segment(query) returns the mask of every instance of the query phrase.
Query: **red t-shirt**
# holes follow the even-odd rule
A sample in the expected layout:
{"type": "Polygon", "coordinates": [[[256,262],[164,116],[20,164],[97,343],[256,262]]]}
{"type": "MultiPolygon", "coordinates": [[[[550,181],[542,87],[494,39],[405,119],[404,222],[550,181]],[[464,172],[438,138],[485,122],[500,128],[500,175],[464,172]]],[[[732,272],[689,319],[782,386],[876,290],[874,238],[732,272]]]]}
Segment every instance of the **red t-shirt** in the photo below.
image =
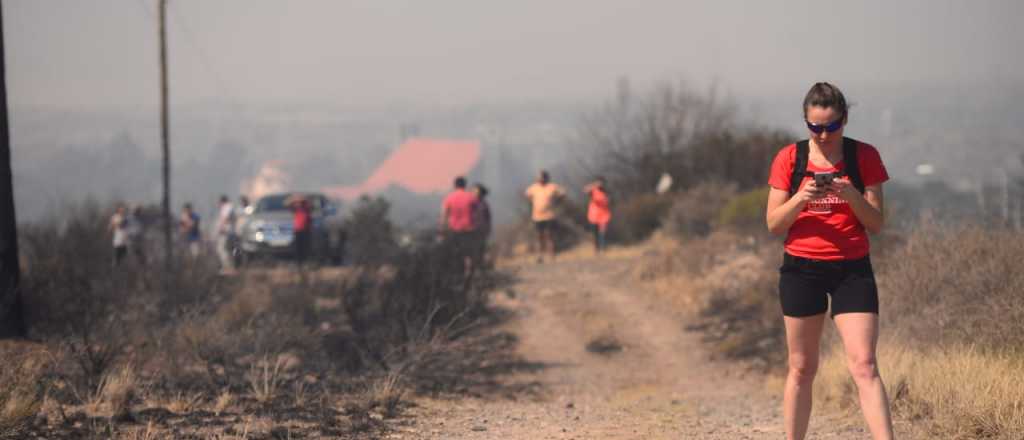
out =
{"type": "Polygon", "coordinates": [[[609,223],[611,219],[611,213],[608,195],[603,189],[595,187],[590,191],[590,202],[588,208],[588,221],[592,224],[596,224],[601,225],[609,223]]]}
{"type": "MultiPolygon", "coordinates": [[[[785,243],[786,252],[795,256],[819,260],[844,260],[859,259],[869,254],[869,241],[864,227],[854,214],[846,201],[834,195],[808,203],[789,229],[785,243]]],[[[889,177],[878,152],[873,146],[865,143],[859,143],[857,153],[861,177],[865,187],[888,181],[889,177]]],[[[796,145],[792,144],[782,148],[772,163],[769,180],[769,186],[788,192],[796,154],[796,145]]],[[[841,161],[831,168],[819,168],[809,161],[807,170],[813,172],[836,172],[844,170],[846,164],[841,161]]],[[[806,176],[801,184],[801,188],[813,178],[806,176]]]]}
{"type": "Polygon", "coordinates": [[[472,231],[475,225],[473,216],[478,200],[475,195],[467,191],[459,189],[452,192],[445,198],[442,205],[442,209],[447,212],[447,226],[450,231],[457,232],[465,232],[472,231]]]}
{"type": "Polygon", "coordinates": [[[309,228],[310,218],[310,213],[308,208],[302,205],[298,205],[293,208],[293,230],[297,232],[304,231],[309,228]]]}

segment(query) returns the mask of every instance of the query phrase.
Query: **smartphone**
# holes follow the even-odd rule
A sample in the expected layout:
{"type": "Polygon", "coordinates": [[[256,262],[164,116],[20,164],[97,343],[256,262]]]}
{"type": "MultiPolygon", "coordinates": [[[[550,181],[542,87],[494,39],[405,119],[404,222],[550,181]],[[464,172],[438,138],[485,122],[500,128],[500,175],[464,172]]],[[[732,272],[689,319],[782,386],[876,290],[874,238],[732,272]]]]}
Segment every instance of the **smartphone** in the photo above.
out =
{"type": "Polygon", "coordinates": [[[838,173],[830,172],[815,172],[813,177],[816,185],[820,187],[830,185],[834,179],[840,175],[838,173]]]}

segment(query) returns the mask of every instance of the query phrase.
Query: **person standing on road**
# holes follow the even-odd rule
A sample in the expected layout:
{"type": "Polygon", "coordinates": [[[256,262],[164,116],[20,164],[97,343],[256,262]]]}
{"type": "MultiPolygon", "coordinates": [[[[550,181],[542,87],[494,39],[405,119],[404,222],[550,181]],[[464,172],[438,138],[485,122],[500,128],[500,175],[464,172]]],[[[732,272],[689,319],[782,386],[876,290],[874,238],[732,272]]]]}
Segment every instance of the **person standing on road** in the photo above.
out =
{"type": "Polygon", "coordinates": [[[889,405],[876,360],[879,303],[876,283],[869,255],[868,232],[878,233],[884,224],[882,184],[889,178],[878,152],[872,145],[842,137],[848,118],[848,105],[841,91],[833,85],[821,82],[813,85],[803,101],[803,112],[810,139],[784,147],[772,162],[769,180],[770,189],[766,215],[768,230],[777,235],[786,235],[784,261],[780,271],[779,291],[786,332],[789,365],[784,394],[784,421],[788,439],[805,439],[812,407],[812,385],[818,365],[820,339],[831,296],[831,315],[845,348],[849,370],[857,387],[861,409],[874,440],[893,439],[893,429],[889,405]]]}
{"type": "Polygon", "coordinates": [[[546,252],[551,259],[555,259],[555,249],[554,230],[556,226],[556,217],[555,206],[558,201],[565,196],[565,192],[558,184],[552,183],[548,172],[543,170],[538,173],[537,181],[526,189],[525,196],[531,203],[531,218],[534,224],[537,234],[539,249],[538,261],[543,261],[543,256],[546,252]]]}
{"type": "Polygon", "coordinates": [[[246,195],[240,195],[238,201],[238,205],[235,211],[235,230],[231,246],[231,254],[236,268],[244,263],[243,256],[243,251],[241,248],[241,238],[244,234],[253,210],[250,201],[246,195]]]}
{"type": "Polygon", "coordinates": [[[473,261],[476,248],[474,244],[476,238],[474,233],[475,227],[474,215],[478,208],[478,199],[476,195],[466,190],[467,183],[465,177],[459,176],[454,179],[454,189],[444,199],[441,207],[440,228],[443,232],[444,239],[449,243],[455,258],[462,259],[464,274],[470,274],[473,267],[473,261]]]}
{"type": "Polygon", "coordinates": [[[194,212],[191,203],[185,203],[179,220],[179,231],[187,247],[190,257],[194,259],[199,257],[201,253],[201,242],[200,223],[201,219],[199,215],[194,212]]]}
{"type": "Polygon", "coordinates": [[[116,208],[115,212],[110,219],[108,225],[108,231],[112,234],[113,257],[113,267],[119,267],[127,254],[130,240],[129,233],[129,220],[127,216],[126,209],[123,204],[119,204],[116,208]]]}
{"type": "Polygon", "coordinates": [[[489,192],[488,188],[480,183],[474,185],[474,194],[477,199],[477,204],[473,216],[476,246],[477,251],[475,257],[478,264],[482,264],[486,259],[488,243],[492,231],[493,223],[492,216],[489,204],[487,200],[487,196],[489,192]]]}
{"type": "Polygon", "coordinates": [[[298,194],[293,194],[286,200],[286,204],[290,207],[293,213],[293,245],[297,264],[301,269],[309,255],[311,244],[312,214],[309,200],[305,196],[298,194]]]}
{"type": "Polygon", "coordinates": [[[236,221],[236,214],[235,209],[227,195],[221,195],[220,200],[218,214],[215,226],[216,237],[216,249],[220,265],[220,271],[221,275],[233,275],[235,272],[233,254],[233,244],[235,235],[236,221]]]}
{"type": "Polygon", "coordinates": [[[606,244],[606,235],[608,226],[612,216],[610,206],[610,198],[608,193],[605,179],[599,176],[595,181],[589,184],[584,187],[584,193],[589,196],[588,214],[588,221],[593,229],[595,250],[598,252],[604,251],[606,244]]]}

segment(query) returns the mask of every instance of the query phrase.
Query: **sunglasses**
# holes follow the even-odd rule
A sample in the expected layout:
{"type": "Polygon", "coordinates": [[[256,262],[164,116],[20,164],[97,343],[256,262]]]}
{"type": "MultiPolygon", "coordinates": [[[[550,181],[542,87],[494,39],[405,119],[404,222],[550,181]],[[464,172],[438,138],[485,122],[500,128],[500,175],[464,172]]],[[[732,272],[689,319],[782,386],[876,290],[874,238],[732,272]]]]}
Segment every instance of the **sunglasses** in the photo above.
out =
{"type": "Polygon", "coordinates": [[[841,118],[830,123],[818,125],[805,120],[808,129],[812,132],[818,134],[822,133],[823,131],[831,133],[836,131],[840,129],[843,125],[843,119],[841,118]]]}

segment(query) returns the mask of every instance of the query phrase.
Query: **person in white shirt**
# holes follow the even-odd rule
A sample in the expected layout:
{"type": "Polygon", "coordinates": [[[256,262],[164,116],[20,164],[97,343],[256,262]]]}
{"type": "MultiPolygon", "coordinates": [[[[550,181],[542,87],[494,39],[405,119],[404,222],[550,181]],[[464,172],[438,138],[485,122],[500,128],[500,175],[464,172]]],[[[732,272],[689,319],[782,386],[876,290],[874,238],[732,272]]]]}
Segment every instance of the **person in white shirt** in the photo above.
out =
{"type": "Polygon", "coordinates": [[[127,253],[130,238],[129,234],[127,213],[124,205],[118,205],[108,224],[108,229],[112,236],[112,244],[114,253],[113,264],[116,267],[122,263],[127,253]]]}
{"type": "Polygon", "coordinates": [[[235,233],[236,212],[230,200],[226,195],[221,195],[219,209],[215,227],[215,231],[217,239],[216,244],[216,248],[221,267],[221,274],[228,275],[235,273],[232,251],[232,243],[235,233]]]}

